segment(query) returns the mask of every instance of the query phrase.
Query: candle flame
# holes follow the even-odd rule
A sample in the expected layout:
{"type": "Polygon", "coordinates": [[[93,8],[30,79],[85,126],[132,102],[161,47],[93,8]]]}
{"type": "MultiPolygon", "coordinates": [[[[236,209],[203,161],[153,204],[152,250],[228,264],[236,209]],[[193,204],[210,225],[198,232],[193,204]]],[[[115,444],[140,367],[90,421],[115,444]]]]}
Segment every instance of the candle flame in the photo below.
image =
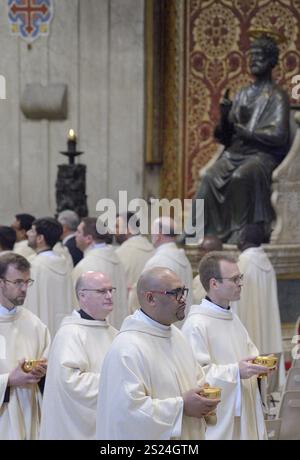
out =
{"type": "Polygon", "coordinates": [[[76,138],[75,131],[72,129],[69,130],[68,139],[71,140],[76,140],[76,138]]]}

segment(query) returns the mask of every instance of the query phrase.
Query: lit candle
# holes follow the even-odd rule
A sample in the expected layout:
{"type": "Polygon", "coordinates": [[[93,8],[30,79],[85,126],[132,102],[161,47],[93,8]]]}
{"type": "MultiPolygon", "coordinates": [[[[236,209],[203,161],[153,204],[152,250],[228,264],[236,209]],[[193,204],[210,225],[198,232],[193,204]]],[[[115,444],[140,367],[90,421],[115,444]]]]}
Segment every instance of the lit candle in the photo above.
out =
{"type": "Polygon", "coordinates": [[[75,132],[72,128],[71,130],[70,128],[68,136],[68,140],[75,141],[76,141],[76,137],[75,132]]]}

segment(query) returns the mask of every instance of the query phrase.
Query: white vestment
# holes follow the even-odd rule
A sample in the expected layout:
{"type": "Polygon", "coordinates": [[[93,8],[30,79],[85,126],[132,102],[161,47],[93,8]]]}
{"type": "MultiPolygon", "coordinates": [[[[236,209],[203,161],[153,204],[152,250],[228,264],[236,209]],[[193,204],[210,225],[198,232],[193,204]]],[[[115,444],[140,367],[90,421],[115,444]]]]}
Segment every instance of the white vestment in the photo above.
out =
{"type": "Polygon", "coordinates": [[[35,255],[35,251],[31,248],[28,245],[28,241],[27,239],[15,243],[14,245],[13,252],[22,256],[28,259],[30,257],[34,255],[35,255]]]}
{"type": "Polygon", "coordinates": [[[216,440],[230,440],[237,437],[235,433],[239,432],[239,439],[248,440],[265,439],[266,435],[262,405],[256,377],[248,379],[240,379],[238,362],[243,359],[258,355],[258,351],[250,339],[246,330],[237,316],[230,310],[223,309],[203,298],[201,305],[193,305],[183,326],[182,331],[191,344],[195,357],[206,373],[206,381],[212,386],[222,388],[221,401],[217,408],[217,417],[218,421],[215,426],[208,426],[206,434],[207,439],[216,440]]]}
{"type": "Polygon", "coordinates": [[[105,321],[101,321],[82,319],[77,312],[73,312],[72,316],[65,317],[54,339],[50,353],[43,401],[40,439],[81,440],[95,440],[96,426],[96,411],[100,373],[104,358],[117,332],[105,321]]]}
{"type": "MultiPolygon", "coordinates": [[[[232,302],[232,307],[239,317],[244,325],[253,341],[262,354],[278,353],[283,352],[283,348],[277,290],[276,274],[268,257],[262,247],[253,247],[245,250],[239,257],[238,265],[240,270],[244,275],[240,301],[232,302]]],[[[279,370],[279,385],[282,386],[285,380],[284,363],[283,358],[279,370]]]]}
{"type": "Polygon", "coordinates": [[[31,268],[31,276],[35,283],[28,288],[27,295],[24,305],[41,319],[48,327],[50,331],[51,337],[53,337],[60,323],[64,317],[72,311],[72,282],[68,264],[64,256],[56,254],[52,251],[47,251],[30,258],[31,268]]]}
{"type": "Polygon", "coordinates": [[[199,274],[194,277],[192,286],[193,292],[193,303],[195,304],[199,304],[206,295],[206,292],[200,280],[199,274]]]}
{"type": "Polygon", "coordinates": [[[141,235],[137,235],[131,237],[124,242],[121,246],[116,249],[116,253],[120,259],[125,270],[126,277],[129,295],[129,312],[132,313],[139,307],[139,304],[136,296],[130,295],[132,290],[136,290],[136,285],[146,263],[154,254],[154,248],[147,238],[141,235]]]}
{"type": "Polygon", "coordinates": [[[189,288],[189,292],[188,296],[186,300],[186,309],[185,313],[187,317],[187,315],[190,307],[192,303],[192,288],[193,276],[191,264],[187,258],[183,249],[179,249],[174,242],[163,244],[157,248],[154,255],[146,264],[143,271],[157,267],[165,267],[175,272],[185,286],[185,287],[189,288]]]}
{"type": "Polygon", "coordinates": [[[128,314],[128,305],[126,279],[124,269],[119,258],[115,253],[115,251],[111,245],[107,245],[103,247],[87,249],[84,253],[84,257],[74,268],[72,274],[74,288],[77,280],[83,273],[90,271],[95,271],[102,272],[109,276],[112,282],[112,286],[117,288],[113,298],[113,312],[109,315],[108,320],[111,325],[119,330],[124,319],[128,314]]]}
{"type": "Polygon", "coordinates": [[[41,394],[37,384],[33,384],[22,387],[15,387],[13,386],[9,388],[9,401],[3,403],[7,386],[9,374],[18,364],[21,359],[40,359],[47,358],[48,350],[50,343],[50,337],[49,332],[45,325],[34,315],[28,310],[17,306],[16,313],[3,316],[0,316],[0,440],[23,440],[38,439],[40,418],[41,394]]]}
{"type": "Polygon", "coordinates": [[[124,322],[120,332],[115,339],[104,361],[100,381],[97,411],[97,425],[96,438],[104,440],[139,440],[166,440],[170,439],[195,440],[204,439],[205,425],[205,420],[183,416],[183,393],[204,383],[204,375],[202,369],[196,365],[190,346],[180,331],[175,326],[167,327],[150,320],[153,324],[147,323],[140,319],[141,311],[137,310],[133,315],[128,317],[124,322]]]}
{"type": "Polygon", "coordinates": [[[61,243],[63,242],[58,241],[53,248],[53,252],[59,255],[62,255],[66,260],[70,273],[72,272],[74,266],[73,263],[72,257],[67,247],[66,247],[61,243]]]}

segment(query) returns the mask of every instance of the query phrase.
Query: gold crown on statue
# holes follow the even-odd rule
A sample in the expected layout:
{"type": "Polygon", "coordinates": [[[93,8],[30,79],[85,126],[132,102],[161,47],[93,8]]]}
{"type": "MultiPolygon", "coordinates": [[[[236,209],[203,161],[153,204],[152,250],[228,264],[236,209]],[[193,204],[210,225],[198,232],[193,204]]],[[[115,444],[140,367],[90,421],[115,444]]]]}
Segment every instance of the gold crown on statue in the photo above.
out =
{"type": "Polygon", "coordinates": [[[253,28],[249,29],[249,36],[254,39],[257,39],[266,36],[272,39],[279,45],[285,42],[286,42],[286,38],[282,32],[272,29],[265,28],[261,27],[263,28],[253,28]]]}

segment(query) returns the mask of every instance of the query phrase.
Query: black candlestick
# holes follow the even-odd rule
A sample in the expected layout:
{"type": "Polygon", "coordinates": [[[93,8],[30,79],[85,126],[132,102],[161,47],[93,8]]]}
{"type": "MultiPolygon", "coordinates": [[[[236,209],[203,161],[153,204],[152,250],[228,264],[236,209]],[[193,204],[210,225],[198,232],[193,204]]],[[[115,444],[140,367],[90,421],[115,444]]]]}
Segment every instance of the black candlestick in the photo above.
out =
{"type": "Polygon", "coordinates": [[[81,151],[77,151],[76,148],[77,140],[75,134],[73,137],[68,139],[67,144],[68,150],[66,151],[61,151],[60,153],[68,157],[69,159],[69,164],[71,165],[75,164],[75,157],[76,157],[83,154],[83,152],[81,151]]]}
{"type": "Polygon", "coordinates": [[[75,164],[75,157],[84,153],[76,150],[76,146],[77,142],[75,134],[73,130],[70,130],[67,144],[68,150],[59,153],[69,157],[69,164],[58,165],[58,174],[56,184],[56,192],[57,214],[66,209],[74,210],[80,217],[84,217],[88,215],[86,188],[86,166],[83,164],[75,164]]]}

